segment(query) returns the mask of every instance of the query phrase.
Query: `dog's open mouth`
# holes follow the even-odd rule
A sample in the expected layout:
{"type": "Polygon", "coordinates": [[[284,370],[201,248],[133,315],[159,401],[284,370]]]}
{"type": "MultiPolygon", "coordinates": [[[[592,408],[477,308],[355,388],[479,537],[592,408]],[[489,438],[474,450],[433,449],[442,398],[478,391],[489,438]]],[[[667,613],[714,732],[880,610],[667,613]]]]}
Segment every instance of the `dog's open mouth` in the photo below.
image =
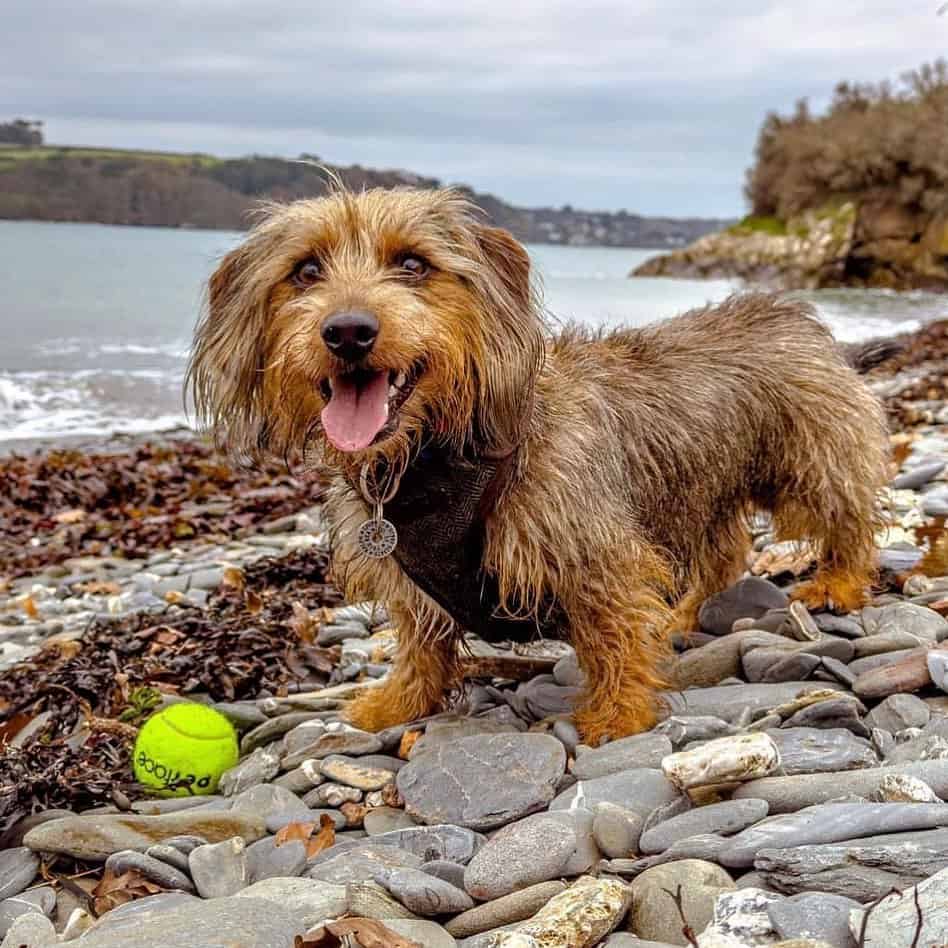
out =
{"type": "Polygon", "coordinates": [[[323,428],[329,441],[339,450],[347,452],[360,451],[393,433],[396,429],[399,410],[415,388],[423,367],[419,362],[409,372],[377,370],[361,368],[323,380],[320,384],[320,391],[327,403],[321,414],[323,428]]]}

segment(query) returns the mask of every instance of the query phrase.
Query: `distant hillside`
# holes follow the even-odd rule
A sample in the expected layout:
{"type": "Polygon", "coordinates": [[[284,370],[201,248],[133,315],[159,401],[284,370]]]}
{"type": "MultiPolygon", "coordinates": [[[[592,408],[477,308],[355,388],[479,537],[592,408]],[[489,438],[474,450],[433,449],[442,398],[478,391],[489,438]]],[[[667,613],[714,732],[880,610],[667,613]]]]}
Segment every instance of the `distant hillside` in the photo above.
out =
{"type": "MultiPolygon", "coordinates": [[[[241,229],[247,225],[248,211],[261,199],[289,200],[322,195],[327,185],[314,155],[295,160],[256,156],[226,160],[206,155],[89,148],[0,144],[0,218],[191,228],[241,229]]],[[[507,228],[525,242],[632,247],[679,247],[729,223],[721,220],[650,218],[621,211],[616,213],[580,211],[567,206],[560,208],[517,208],[493,196],[462,188],[495,224],[507,228]]],[[[358,165],[343,167],[324,164],[352,188],[406,185],[434,188],[442,182],[403,171],[366,169],[358,165]]]]}

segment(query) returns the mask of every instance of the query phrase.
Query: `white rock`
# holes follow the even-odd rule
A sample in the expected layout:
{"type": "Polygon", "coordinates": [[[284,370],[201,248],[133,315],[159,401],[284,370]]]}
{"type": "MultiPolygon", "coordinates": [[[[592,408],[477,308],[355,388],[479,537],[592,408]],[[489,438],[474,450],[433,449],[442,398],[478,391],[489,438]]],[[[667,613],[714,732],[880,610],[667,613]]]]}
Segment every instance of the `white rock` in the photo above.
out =
{"type": "MultiPolygon", "coordinates": [[[[948,869],[944,869],[914,887],[887,897],[872,910],[866,926],[864,948],[912,948],[916,946],[942,946],[948,944],[948,869]],[[921,931],[916,938],[918,912],[915,903],[916,891],[922,919],[921,931]]],[[[850,929],[856,939],[860,936],[865,910],[853,910],[850,914],[850,929]]]]}
{"type": "Polygon", "coordinates": [[[875,797],[881,802],[926,803],[939,803],[943,802],[934,792],[930,786],[919,778],[906,774],[890,774],[882,779],[875,797]]]}
{"type": "Polygon", "coordinates": [[[724,783],[747,781],[772,774],[780,767],[780,755],[777,746],[770,736],[762,732],[756,732],[725,737],[708,741],[693,749],[672,754],[662,760],[662,769],[667,779],[681,789],[724,783]]]}
{"type": "Polygon", "coordinates": [[[721,894],[715,902],[713,922],[698,936],[698,948],[746,948],[775,943],[779,938],[769,919],[768,905],[781,900],[785,897],[751,887],[721,894]]]}

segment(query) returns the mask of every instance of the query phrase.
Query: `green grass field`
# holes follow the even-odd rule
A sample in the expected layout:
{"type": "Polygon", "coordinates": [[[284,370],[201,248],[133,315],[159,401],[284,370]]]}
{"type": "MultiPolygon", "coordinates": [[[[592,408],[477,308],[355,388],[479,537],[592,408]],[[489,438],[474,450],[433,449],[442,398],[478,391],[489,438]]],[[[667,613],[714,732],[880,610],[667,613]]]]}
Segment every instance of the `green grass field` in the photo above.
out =
{"type": "Polygon", "coordinates": [[[115,159],[129,158],[162,161],[178,164],[190,164],[197,163],[204,167],[208,167],[222,163],[222,159],[202,153],[181,153],[126,149],[93,148],[78,146],[62,146],[46,145],[39,147],[28,147],[0,145],[0,163],[9,163],[28,160],[43,160],[51,158],[82,158],[115,159]]]}

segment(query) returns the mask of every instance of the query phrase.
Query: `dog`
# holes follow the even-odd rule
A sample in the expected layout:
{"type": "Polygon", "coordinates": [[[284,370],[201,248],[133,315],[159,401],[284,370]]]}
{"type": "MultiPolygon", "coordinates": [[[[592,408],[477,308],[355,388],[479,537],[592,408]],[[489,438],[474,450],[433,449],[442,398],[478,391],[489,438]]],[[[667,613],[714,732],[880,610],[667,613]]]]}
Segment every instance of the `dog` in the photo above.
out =
{"type": "Polygon", "coordinates": [[[465,630],[514,641],[542,634],[566,638],[575,648],[587,684],[576,706],[576,725],[588,743],[639,732],[656,721],[656,692],[667,685],[671,630],[694,630],[699,605],[742,575],[750,547],[749,519],[757,510],[771,513],[777,538],[807,538],[819,546],[820,566],[793,594],[812,609],[854,610],[863,603],[875,569],[876,493],[886,480],[887,431],[881,407],[825,327],[804,302],[752,292],[648,326],[599,332],[572,325],[553,335],[533,286],[529,254],[508,232],[486,225],[463,198],[450,190],[371,190],[356,194],[338,188],[321,198],[272,207],[239,247],[226,255],[209,282],[208,307],[197,329],[187,381],[201,420],[237,456],[316,457],[333,475],[327,500],[336,578],[350,598],[386,600],[399,639],[393,672],[350,705],[349,718],[358,727],[377,730],[431,714],[458,685],[465,630]]]}

